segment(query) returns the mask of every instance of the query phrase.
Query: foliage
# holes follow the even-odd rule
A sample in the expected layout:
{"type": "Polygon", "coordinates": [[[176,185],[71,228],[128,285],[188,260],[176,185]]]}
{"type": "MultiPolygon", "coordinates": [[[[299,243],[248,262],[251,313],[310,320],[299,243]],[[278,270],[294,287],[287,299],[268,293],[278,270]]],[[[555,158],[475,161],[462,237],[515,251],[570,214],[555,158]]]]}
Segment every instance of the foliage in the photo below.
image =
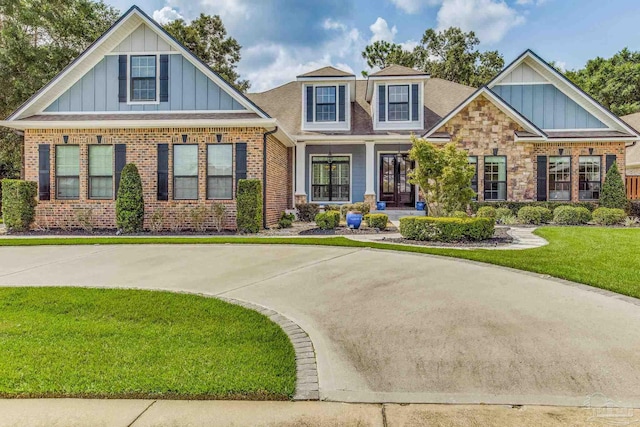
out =
{"type": "Polygon", "coordinates": [[[340,206],[340,210],[341,216],[344,220],[346,218],[346,214],[351,211],[352,212],[356,212],[366,215],[370,213],[370,204],[363,202],[359,202],[352,204],[344,204],[340,206]]]}
{"type": "Polygon", "coordinates": [[[470,206],[472,211],[477,212],[477,210],[484,206],[489,206],[497,208],[495,209],[505,208],[510,210],[513,215],[517,215],[518,212],[522,207],[529,206],[545,207],[553,212],[557,207],[571,205],[569,206],[582,207],[592,211],[598,206],[593,202],[570,202],[544,201],[520,202],[512,201],[490,202],[481,202],[473,201],[470,206]]]}
{"type": "Polygon", "coordinates": [[[75,220],[82,230],[89,233],[93,232],[94,226],[94,217],[93,213],[94,209],[92,206],[80,206],[74,208],[74,212],[75,220]]]}
{"type": "Polygon", "coordinates": [[[583,69],[565,71],[565,75],[578,86],[615,114],[621,116],[640,111],[640,51],[631,51],[625,48],[608,59],[599,57],[589,60],[583,69]]]}
{"type": "Polygon", "coordinates": [[[503,216],[498,220],[500,224],[505,225],[513,225],[518,224],[518,219],[515,215],[511,214],[503,216]]]}
{"type": "MultiPolygon", "coordinates": [[[[406,50],[401,45],[382,40],[373,42],[371,45],[367,45],[362,53],[362,58],[366,59],[367,65],[371,68],[378,68],[383,69],[391,65],[399,65],[411,68],[415,66],[416,59],[414,53],[406,50]]],[[[368,73],[363,71],[363,76],[367,77],[368,73]]]]}
{"type": "Polygon", "coordinates": [[[415,217],[404,217],[400,219],[400,232],[404,238],[412,240],[427,241],[462,241],[466,240],[477,241],[489,239],[493,236],[495,223],[491,218],[462,218],[440,217],[415,217]]]}
{"type": "Polygon", "coordinates": [[[328,230],[336,228],[339,224],[340,220],[340,216],[339,212],[333,211],[318,213],[315,217],[315,223],[319,228],[324,230],[328,230]]]}
{"type": "Polygon", "coordinates": [[[211,207],[212,213],[212,217],[213,225],[217,232],[223,231],[226,212],[226,206],[224,203],[214,202],[211,207]]]}
{"type": "Polygon", "coordinates": [[[496,208],[495,212],[495,216],[494,219],[498,222],[502,224],[504,224],[505,219],[508,218],[514,217],[514,216],[511,210],[507,208],[496,208]]]}
{"type": "Polygon", "coordinates": [[[465,210],[471,201],[475,194],[471,187],[471,181],[475,173],[474,167],[469,165],[466,151],[457,149],[455,142],[449,143],[442,148],[437,147],[424,139],[411,136],[412,148],[410,152],[410,158],[416,162],[416,166],[410,175],[411,182],[420,186],[428,206],[428,212],[433,216],[443,216],[458,210],[465,210]]]}
{"type": "Polygon", "coordinates": [[[324,211],[338,211],[338,213],[341,209],[341,205],[335,204],[328,204],[324,205],[324,211]]]}
{"type": "Polygon", "coordinates": [[[241,80],[236,69],[241,57],[240,52],[241,46],[236,39],[228,36],[226,29],[219,15],[206,15],[201,13],[199,17],[187,23],[182,19],[175,20],[164,25],[164,27],[169,33],[227,81],[241,91],[245,92],[250,88],[249,80],[241,80]]]}
{"type": "Polygon", "coordinates": [[[209,210],[205,205],[199,205],[194,207],[190,210],[189,214],[194,231],[202,232],[206,229],[206,221],[209,210]]]}
{"type": "Polygon", "coordinates": [[[623,209],[600,207],[593,212],[593,220],[596,224],[601,225],[616,225],[620,224],[625,221],[626,217],[626,213],[623,209]]]}
{"type": "Polygon", "coordinates": [[[130,233],[142,231],[144,226],[144,204],[142,184],[138,169],[135,164],[126,164],[122,171],[120,183],[117,196],[116,205],[116,226],[125,233],[130,233]]]}
{"type": "Polygon", "coordinates": [[[538,225],[550,222],[553,218],[553,214],[550,209],[544,207],[538,206],[525,206],[520,209],[517,214],[517,217],[520,222],[524,224],[531,224],[538,225]]]}
{"type": "Polygon", "coordinates": [[[295,215],[296,214],[283,212],[278,222],[278,225],[280,229],[288,228],[292,227],[293,223],[295,220],[295,215]]]}
{"type": "Polygon", "coordinates": [[[315,217],[320,211],[319,205],[311,203],[302,203],[294,205],[298,212],[298,220],[304,222],[309,222],[314,221],[315,217]]]}
{"type": "Polygon", "coordinates": [[[629,203],[629,215],[635,217],[639,217],[640,219],[640,200],[634,200],[629,203]]]}
{"type": "Polygon", "coordinates": [[[9,179],[3,179],[1,183],[2,185],[2,215],[5,226],[10,230],[19,231],[25,231],[29,229],[35,218],[35,208],[37,205],[37,182],[9,179]]]}
{"type": "Polygon", "coordinates": [[[260,180],[252,179],[242,179],[238,181],[237,204],[237,227],[240,232],[249,233],[257,233],[260,229],[262,225],[263,215],[263,207],[262,184],[260,180]]]}
{"type": "Polygon", "coordinates": [[[607,173],[603,184],[600,196],[599,203],[600,207],[623,209],[627,209],[628,205],[628,201],[626,197],[626,192],[625,185],[616,163],[614,162],[607,173]]]}
{"type": "Polygon", "coordinates": [[[451,217],[456,218],[468,218],[469,216],[466,212],[462,211],[454,211],[451,215],[451,217]]]}
{"type": "Polygon", "coordinates": [[[480,208],[479,208],[476,214],[477,217],[482,218],[487,218],[496,219],[497,214],[496,209],[495,207],[491,206],[484,206],[480,208]]]}
{"type": "Polygon", "coordinates": [[[161,208],[157,208],[149,218],[149,228],[152,232],[156,233],[162,231],[164,228],[164,210],[161,208]]]}
{"type": "Polygon", "coordinates": [[[586,224],[592,219],[592,215],[590,211],[584,207],[566,206],[558,206],[553,212],[554,217],[553,220],[554,223],[564,225],[579,225],[586,224]]]}
{"type": "Polygon", "coordinates": [[[627,227],[634,227],[639,225],[640,223],[640,218],[636,217],[632,217],[628,216],[630,217],[626,217],[624,221],[624,226],[627,227]]]}
{"type": "Polygon", "coordinates": [[[378,213],[379,214],[366,214],[365,219],[367,226],[371,228],[375,228],[381,230],[385,230],[387,226],[388,222],[388,217],[386,214],[382,214],[378,213]]]}

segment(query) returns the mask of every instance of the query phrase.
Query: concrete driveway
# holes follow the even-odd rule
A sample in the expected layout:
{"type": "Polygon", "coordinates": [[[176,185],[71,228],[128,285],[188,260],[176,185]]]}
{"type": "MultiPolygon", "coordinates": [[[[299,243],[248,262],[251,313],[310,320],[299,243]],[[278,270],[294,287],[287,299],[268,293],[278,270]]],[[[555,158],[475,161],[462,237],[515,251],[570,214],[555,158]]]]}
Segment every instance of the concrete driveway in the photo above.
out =
{"type": "Polygon", "coordinates": [[[0,247],[0,285],[78,285],[132,287],[186,291],[241,299],[275,309],[299,324],[310,335],[317,352],[321,399],[360,402],[498,403],[515,404],[582,405],[591,394],[600,393],[627,406],[640,407],[640,306],[609,294],[496,267],[428,256],[364,249],[299,246],[200,245],[135,245],[131,246],[23,247],[0,247]]]}

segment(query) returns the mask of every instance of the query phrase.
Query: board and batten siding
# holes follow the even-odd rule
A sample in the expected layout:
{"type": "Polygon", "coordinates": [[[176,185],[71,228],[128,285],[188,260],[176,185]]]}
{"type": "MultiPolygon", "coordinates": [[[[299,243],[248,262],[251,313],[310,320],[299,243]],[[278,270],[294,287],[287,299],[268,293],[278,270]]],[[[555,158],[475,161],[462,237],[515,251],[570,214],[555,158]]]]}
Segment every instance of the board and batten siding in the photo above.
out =
{"type": "Polygon", "coordinates": [[[492,88],[493,92],[541,129],[589,129],[608,128],[602,122],[592,115],[552,84],[516,84],[502,85],[498,84],[492,88]]]}
{"type": "Polygon", "coordinates": [[[168,101],[155,104],[130,104],[118,101],[118,55],[107,55],[100,62],[69,89],[44,110],[47,112],[100,112],[129,111],[145,111],[244,110],[246,109],[215,83],[209,79],[188,60],[180,54],[170,54],[169,59],[169,94],[168,101]]]}
{"type": "Polygon", "coordinates": [[[364,202],[364,195],[366,188],[366,146],[363,144],[348,144],[346,145],[307,145],[305,155],[306,155],[305,180],[305,190],[308,196],[308,201],[313,202],[311,191],[311,155],[328,155],[330,152],[332,156],[351,155],[351,203],[364,202]]]}
{"type": "Polygon", "coordinates": [[[175,52],[175,49],[159,36],[156,31],[152,29],[145,24],[139,24],[141,25],[122,41],[116,48],[111,51],[114,53],[126,53],[135,52],[133,53],[150,52],[154,53],[163,52],[175,52]]]}

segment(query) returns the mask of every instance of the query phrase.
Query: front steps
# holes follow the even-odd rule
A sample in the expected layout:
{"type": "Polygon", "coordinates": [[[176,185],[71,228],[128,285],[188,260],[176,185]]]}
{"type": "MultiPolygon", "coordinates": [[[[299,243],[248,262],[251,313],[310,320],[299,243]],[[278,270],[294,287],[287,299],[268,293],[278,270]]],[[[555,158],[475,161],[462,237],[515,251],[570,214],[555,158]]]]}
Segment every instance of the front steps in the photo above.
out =
{"type": "Polygon", "coordinates": [[[425,211],[421,210],[415,210],[411,209],[405,210],[385,209],[387,210],[375,210],[370,213],[375,213],[386,214],[392,223],[397,226],[400,218],[408,216],[425,216],[425,211]]]}

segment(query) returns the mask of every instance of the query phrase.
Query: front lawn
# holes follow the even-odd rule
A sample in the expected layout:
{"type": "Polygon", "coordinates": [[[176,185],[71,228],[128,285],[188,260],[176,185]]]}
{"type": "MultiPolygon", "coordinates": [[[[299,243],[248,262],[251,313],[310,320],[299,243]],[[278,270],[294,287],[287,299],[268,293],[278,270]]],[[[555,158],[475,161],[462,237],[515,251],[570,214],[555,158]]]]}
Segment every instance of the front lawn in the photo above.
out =
{"type": "Polygon", "coordinates": [[[67,288],[0,288],[0,397],[80,397],[262,399],[287,399],[294,394],[296,375],[295,353],[289,339],[279,326],[256,312],[215,299],[192,295],[150,291],[67,288]]]}

